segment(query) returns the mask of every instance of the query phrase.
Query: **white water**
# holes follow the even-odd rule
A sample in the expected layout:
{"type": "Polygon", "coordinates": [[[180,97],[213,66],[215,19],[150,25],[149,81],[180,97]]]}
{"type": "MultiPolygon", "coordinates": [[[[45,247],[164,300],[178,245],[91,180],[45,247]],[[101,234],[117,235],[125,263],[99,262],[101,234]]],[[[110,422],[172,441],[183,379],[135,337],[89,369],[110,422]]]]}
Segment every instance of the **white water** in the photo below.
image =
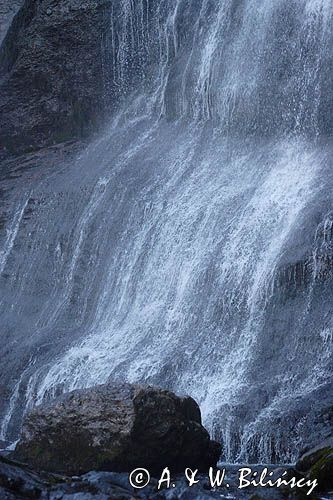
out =
{"type": "Polygon", "coordinates": [[[16,239],[20,224],[29,200],[29,196],[24,199],[23,203],[18,205],[18,206],[11,222],[11,224],[7,230],[7,237],[5,241],[3,249],[0,252],[0,274],[2,274],[6,266],[8,258],[10,254],[16,239]]]}

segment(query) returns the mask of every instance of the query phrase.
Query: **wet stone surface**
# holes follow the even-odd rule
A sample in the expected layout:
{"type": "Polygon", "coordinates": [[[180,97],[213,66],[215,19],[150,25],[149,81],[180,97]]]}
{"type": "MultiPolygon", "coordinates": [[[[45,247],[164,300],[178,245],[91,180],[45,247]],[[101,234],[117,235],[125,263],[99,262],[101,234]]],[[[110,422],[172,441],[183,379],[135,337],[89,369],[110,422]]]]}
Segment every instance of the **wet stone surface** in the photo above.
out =
{"type": "MultiPolygon", "coordinates": [[[[239,491],[239,466],[226,466],[226,474],[223,486],[216,488],[212,488],[207,474],[196,475],[199,484],[189,487],[186,476],[178,475],[171,477],[170,488],[162,488],[158,491],[158,479],[151,478],[149,485],[142,489],[136,489],[131,486],[128,473],[100,472],[91,472],[79,477],[69,477],[47,473],[37,473],[25,466],[11,461],[4,457],[0,457],[0,499],[30,499],[59,500],[71,499],[80,500],[106,500],[149,499],[182,500],[218,498],[223,499],[249,499],[253,500],[268,499],[326,499],[333,498],[330,494],[322,495],[314,493],[308,496],[306,490],[291,491],[287,489],[283,489],[255,487],[250,487],[239,491]]],[[[259,466],[253,466],[253,470],[259,474],[263,467],[259,466]]],[[[275,473],[278,477],[281,473],[282,469],[280,467],[275,473]]]]}

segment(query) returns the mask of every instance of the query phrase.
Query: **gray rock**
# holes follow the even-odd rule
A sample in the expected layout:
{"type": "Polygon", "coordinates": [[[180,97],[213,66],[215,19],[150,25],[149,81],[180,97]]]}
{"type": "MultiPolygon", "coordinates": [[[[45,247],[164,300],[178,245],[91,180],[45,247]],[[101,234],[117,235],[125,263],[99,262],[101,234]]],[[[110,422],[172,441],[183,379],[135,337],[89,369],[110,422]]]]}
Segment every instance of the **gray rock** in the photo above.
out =
{"type": "MultiPolygon", "coordinates": [[[[140,17],[140,2],[129,3],[110,0],[14,0],[23,4],[13,21],[0,49],[0,156],[13,154],[18,155],[60,143],[90,137],[101,129],[128,95],[140,86],[152,71],[153,63],[160,58],[159,44],[147,45],[145,36],[128,40],[125,25],[140,17]]],[[[159,15],[154,1],[147,4],[147,23],[155,26],[152,32],[146,27],[151,36],[158,36],[155,17],[159,15]]],[[[7,9],[9,0],[0,0],[5,2],[7,9]]]]}
{"type": "Polygon", "coordinates": [[[181,398],[168,391],[144,386],[124,384],[108,384],[84,390],[78,390],[62,396],[54,401],[36,408],[25,418],[21,438],[13,457],[36,468],[69,474],[80,474],[93,470],[109,470],[121,472],[130,471],[137,467],[145,467],[153,473],[157,473],[167,466],[174,472],[182,471],[187,467],[197,468],[205,470],[216,464],[221,452],[220,445],[210,440],[209,434],[202,425],[199,407],[191,397],[181,398]]]}
{"type": "MultiPolygon", "coordinates": [[[[158,479],[151,478],[149,485],[142,489],[135,489],[130,486],[128,473],[100,472],[91,472],[83,476],[69,477],[34,471],[22,464],[11,462],[0,456],[0,500],[37,499],[44,500],[110,500],[132,500],[136,499],[163,500],[196,500],[236,498],[242,500],[246,500],[250,498],[254,500],[298,500],[302,498],[311,498],[302,492],[271,488],[258,488],[252,487],[241,492],[238,488],[238,476],[237,467],[230,466],[227,471],[229,488],[225,484],[217,488],[211,488],[206,473],[199,474],[197,478],[199,482],[190,488],[184,474],[173,475],[172,479],[174,487],[158,489],[158,479]]],[[[295,473],[291,469],[289,473],[295,473]]],[[[315,494],[312,498],[317,498],[315,494]]]]}
{"type": "MultiPolygon", "coordinates": [[[[127,490],[118,486],[111,478],[106,484],[90,481],[85,478],[73,478],[44,473],[38,473],[30,469],[25,465],[13,462],[0,455],[0,496],[1,500],[35,499],[48,500],[62,500],[66,499],[77,500],[107,500],[111,498],[115,500],[131,500],[133,497],[133,489],[127,490]]],[[[128,482],[128,475],[123,480],[128,482]]]]}
{"type": "Polygon", "coordinates": [[[17,464],[11,463],[11,461],[7,460],[3,457],[0,457],[0,498],[12,498],[11,495],[17,498],[40,498],[44,485],[43,481],[34,473],[23,468],[22,468],[17,464]]]}
{"type": "Polygon", "coordinates": [[[330,437],[311,449],[306,451],[300,458],[295,468],[311,480],[317,479],[319,484],[320,491],[329,491],[333,489],[333,437],[330,437]]]}
{"type": "Polygon", "coordinates": [[[14,16],[17,12],[21,6],[24,0],[0,0],[0,46],[6,34],[14,16]]]}
{"type": "Polygon", "coordinates": [[[110,113],[109,100],[105,99],[105,82],[103,78],[103,36],[111,34],[110,25],[111,19],[110,10],[111,0],[61,0],[57,2],[50,0],[25,0],[24,4],[15,18],[0,51],[0,149],[18,154],[61,142],[86,136],[101,124],[105,113],[110,113]]]}

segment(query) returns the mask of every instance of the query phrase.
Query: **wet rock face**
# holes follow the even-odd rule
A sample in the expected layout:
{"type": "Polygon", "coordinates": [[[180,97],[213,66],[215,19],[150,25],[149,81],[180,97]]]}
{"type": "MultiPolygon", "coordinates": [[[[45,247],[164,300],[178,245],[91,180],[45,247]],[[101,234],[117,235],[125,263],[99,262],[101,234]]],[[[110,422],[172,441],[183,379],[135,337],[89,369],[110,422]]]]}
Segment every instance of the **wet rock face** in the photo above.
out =
{"type": "Polygon", "coordinates": [[[25,0],[24,4],[14,20],[0,51],[0,148],[17,153],[29,151],[60,142],[87,135],[103,121],[104,113],[110,112],[105,94],[103,75],[103,36],[110,33],[111,16],[110,12],[111,0],[59,0],[25,0]]]}
{"type": "Polygon", "coordinates": [[[170,392],[150,387],[125,384],[120,385],[108,384],[89,389],[75,391],[61,397],[53,402],[36,408],[27,416],[23,426],[21,439],[13,455],[14,458],[27,463],[36,468],[69,474],[79,474],[93,470],[130,471],[137,467],[145,467],[151,471],[158,473],[167,466],[175,472],[184,470],[184,467],[193,467],[206,470],[211,466],[215,466],[221,453],[220,444],[211,441],[208,433],[201,424],[200,408],[191,397],[181,398],[170,392]]]}
{"type": "Polygon", "coordinates": [[[23,2],[23,0],[0,0],[0,46],[7,32],[13,18],[19,9],[23,2]]]}
{"type": "Polygon", "coordinates": [[[317,479],[318,481],[320,491],[329,491],[333,489],[333,436],[332,436],[313,448],[305,452],[300,458],[296,466],[297,470],[311,479],[317,479]]]}

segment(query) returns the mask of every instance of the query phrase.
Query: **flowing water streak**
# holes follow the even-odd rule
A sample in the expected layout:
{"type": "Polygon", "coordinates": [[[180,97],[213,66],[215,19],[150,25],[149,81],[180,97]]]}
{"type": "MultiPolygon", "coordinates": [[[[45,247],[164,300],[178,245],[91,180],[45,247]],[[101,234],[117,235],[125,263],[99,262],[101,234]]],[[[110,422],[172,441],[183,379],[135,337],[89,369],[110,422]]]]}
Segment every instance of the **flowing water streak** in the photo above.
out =
{"type": "Polygon", "coordinates": [[[100,178],[97,182],[90,199],[82,214],[76,230],[76,233],[73,238],[74,242],[74,249],[67,274],[65,286],[66,292],[61,303],[55,308],[48,320],[51,324],[55,321],[62,308],[66,305],[72,293],[73,287],[73,279],[76,266],[80,253],[82,244],[85,236],[85,230],[88,225],[91,218],[94,214],[94,212],[104,195],[106,187],[108,183],[108,179],[104,178],[100,178]]]}
{"type": "Polygon", "coordinates": [[[19,204],[16,211],[14,215],[11,223],[7,230],[7,237],[3,248],[0,253],[0,275],[2,274],[6,266],[9,257],[14,245],[24,213],[30,199],[30,195],[26,196],[23,196],[23,203],[19,204]]]}
{"type": "Polygon", "coordinates": [[[0,428],[0,440],[6,441],[9,435],[7,435],[10,422],[15,408],[18,404],[20,396],[20,390],[24,379],[27,373],[29,368],[34,364],[34,360],[30,359],[28,363],[28,368],[23,371],[19,379],[15,384],[14,389],[10,398],[8,407],[6,412],[2,420],[0,428]]]}

